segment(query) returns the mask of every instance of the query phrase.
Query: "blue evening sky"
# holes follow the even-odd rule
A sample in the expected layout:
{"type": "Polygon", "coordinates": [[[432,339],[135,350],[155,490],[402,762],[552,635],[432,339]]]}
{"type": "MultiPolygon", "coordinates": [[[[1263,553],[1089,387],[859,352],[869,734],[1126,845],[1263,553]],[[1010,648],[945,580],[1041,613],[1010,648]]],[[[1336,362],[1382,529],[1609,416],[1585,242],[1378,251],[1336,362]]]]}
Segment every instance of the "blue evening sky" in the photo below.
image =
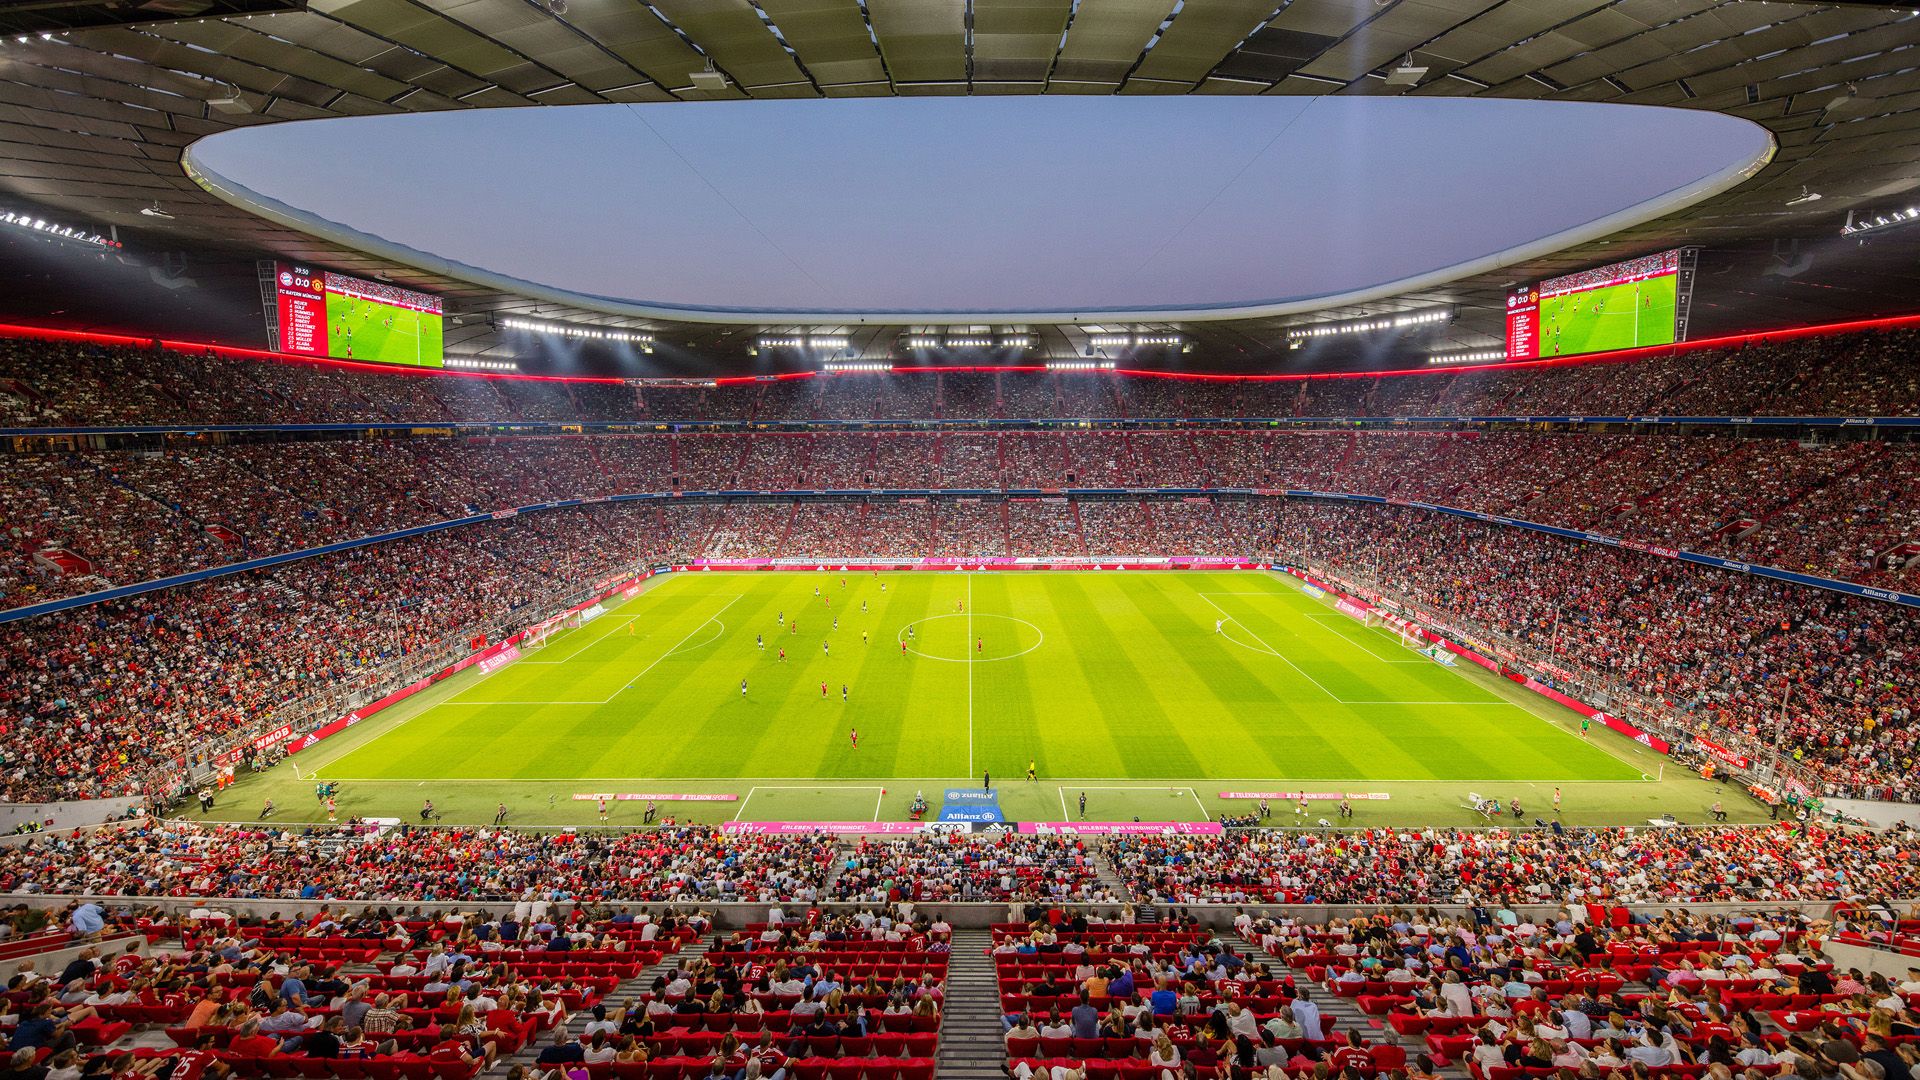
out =
{"type": "Polygon", "coordinates": [[[1511,248],[1647,201],[1765,151],[1765,132],[1741,120],[1695,111],[1573,103],[1421,98],[1142,97],[1060,96],[719,102],[482,110],[279,124],[221,134],[195,147],[196,161],[227,180],[344,225],[447,258],[578,293],[652,302],[761,309],[992,310],[1235,304],[1306,298],[1383,284],[1511,248]]]}

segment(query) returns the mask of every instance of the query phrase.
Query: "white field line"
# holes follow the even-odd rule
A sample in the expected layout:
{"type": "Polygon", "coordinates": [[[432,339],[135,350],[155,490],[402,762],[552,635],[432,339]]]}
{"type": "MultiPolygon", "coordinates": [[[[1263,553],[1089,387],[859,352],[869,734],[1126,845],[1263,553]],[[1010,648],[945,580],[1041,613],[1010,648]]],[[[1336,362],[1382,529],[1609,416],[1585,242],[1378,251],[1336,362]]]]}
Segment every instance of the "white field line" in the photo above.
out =
{"type": "MultiPolygon", "coordinates": [[[[438,709],[456,705],[474,706],[495,705],[603,705],[628,688],[661,661],[674,654],[685,641],[709,623],[719,620],[717,614],[713,617],[697,626],[683,639],[612,695],[598,701],[574,700],[458,700],[458,695],[423,709],[385,729],[365,742],[341,752],[325,764],[314,768],[310,774],[317,777],[320,770],[349,755],[384,739],[406,724],[438,709]]],[[[483,675],[459,693],[465,693],[477,688],[480,684],[515,665],[507,664],[483,675]]],[[[722,613],[741,597],[736,595],[721,609],[722,613]]]]}
{"type": "MultiPolygon", "coordinates": [[[[872,820],[878,821],[881,802],[884,798],[886,788],[882,785],[859,784],[853,785],[823,784],[776,784],[751,786],[741,800],[732,821],[743,820],[744,811],[754,794],[761,790],[775,791],[782,790],[830,790],[853,791],[871,789],[876,791],[876,807],[872,820]]],[[[594,782],[605,783],[613,781],[608,778],[592,778],[594,782]]],[[[617,779],[652,780],[656,778],[613,778],[617,779]]],[[[803,778],[786,778],[791,779],[807,779],[803,778]]]]}
{"type": "MultiPolygon", "coordinates": [[[[1572,785],[1642,783],[1638,780],[1532,779],[1511,777],[1468,779],[1437,778],[1397,779],[1376,778],[1267,776],[1228,778],[1196,778],[1184,784],[1146,781],[1131,784],[1129,788],[1166,790],[1180,786],[1202,786],[1214,784],[1311,783],[1361,785],[1372,784],[1507,784],[1572,785]]],[[[434,778],[432,783],[584,783],[641,782],[676,785],[740,783],[745,777],[678,777],[670,776],[602,777],[598,776],[534,777],[515,776],[482,778],[434,778]]],[[[829,788],[842,786],[815,776],[759,777],[766,780],[814,781],[810,783],[756,785],[766,790],[829,788]]],[[[369,777],[336,777],[343,782],[378,784],[416,784],[419,778],[369,777]]],[[[945,784],[956,780],[951,775],[938,777],[891,777],[890,783],[923,782],[945,784]]],[[[1070,783],[1077,778],[1063,778],[1058,786],[1096,790],[1096,785],[1070,783]]],[[[1090,777],[1084,779],[1105,782],[1131,780],[1125,777],[1090,777]]],[[[1105,790],[1127,790],[1129,786],[1106,783],[1105,790]]],[[[853,789],[878,785],[844,785],[853,789]]]]}
{"type": "MultiPolygon", "coordinates": [[[[1306,613],[1306,617],[1327,628],[1338,636],[1359,648],[1383,663],[1396,664],[1425,664],[1430,662],[1423,659],[1410,659],[1380,654],[1369,644],[1347,633],[1331,620],[1338,620],[1343,623],[1358,625],[1352,618],[1343,614],[1320,611],[1306,613]]],[[[1362,636],[1378,636],[1376,632],[1361,625],[1362,636]]]]}
{"type": "MultiPolygon", "coordinates": [[[[383,739],[419,717],[451,703],[449,699],[421,709],[403,719],[393,723],[361,743],[338,750],[322,764],[311,766],[306,778],[320,778],[320,772],[338,761],[383,739]]],[[[513,665],[507,664],[482,674],[473,683],[458,692],[462,693],[471,690],[513,665]]],[[[294,757],[289,755],[287,760],[293,761],[294,757]]],[[[296,777],[299,772],[296,765],[296,777]]]]}
{"type": "Polygon", "coordinates": [[[1202,593],[1201,598],[1229,621],[1236,623],[1266,651],[1286,664],[1315,686],[1336,703],[1351,704],[1330,690],[1286,656],[1273,648],[1226,610],[1202,593]]]}
{"type": "MultiPolygon", "coordinates": [[[[968,759],[967,776],[971,776],[974,766],[974,650],[965,648],[966,643],[962,643],[967,657],[968,691],[967,717],[968,759]]],[[[966,601],[968,624],[967,637],[972,638],[974,634],[973,622],[974,608],[971,592],[971,573],[966,578],[966,601]]]]}
{"type": "MultiPolygon", "coordinates": [[[[556,665],[569,663],[589,649],[613,636],[613,630],[608,628],[597,636],[586,638],[579,643],[567,638],[558,644],[565,645],[579,645],[574,651],[559,659],[546,659],[532,660],[524,658],[517,663],[541,665],[556,665]]],[[[608,622],[613,626],[625,625],[639,620],[642,616],[637,614],[610,619],[604,618],[598,621],[608,622]]],[[[543,656],[550,651],[550,647],[540,650],[543,656]]]]}
{"type": "Polygon", "coordinates": [[[741,598],[742,594],[736,594],[712,616],[692,629],[672,647],[639,672],[617,691],[607,697],[602,703],[609,702],[632,686],[660,663],[673,655],[689,640],[709,623],[718,621],[720,616],[741,598]]]}

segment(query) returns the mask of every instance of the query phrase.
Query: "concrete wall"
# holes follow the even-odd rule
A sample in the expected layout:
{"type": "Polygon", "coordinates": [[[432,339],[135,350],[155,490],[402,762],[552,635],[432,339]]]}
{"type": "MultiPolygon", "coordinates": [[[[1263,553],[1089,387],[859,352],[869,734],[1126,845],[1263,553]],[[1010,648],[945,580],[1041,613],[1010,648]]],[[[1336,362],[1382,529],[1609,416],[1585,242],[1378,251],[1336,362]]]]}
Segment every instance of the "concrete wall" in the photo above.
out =
{"type": "Polygon", "coordinates": [[[31,838],[29,834],[13,835],[15,829],[29,822],[39,822],[47,828],[62,829],[91,826],[124,817],[129,811],[142,805],[143,800],[136,798],[111,798],[47,803],[0,803],[0,834],[0,845],[20,843],[31,838]]]}
{"type": "Polygon", "coordinates": [[[146,955],[150,949],[144,935],[130,938],[111,939],[101,943],[90,944],[85,943],[13,961],[8,961],[7,972],[10,976],[22,963],[43,974],[56,976],[86,948],[96,948],[100,950],[99,960],[106,965],[110,965],[113,959],[124,951],[129,941],[135,943],[137,954],[146,955]]]}
{"type": "Polygon", "coordinates": [[[1911,826],[1920,827],[1920,805],[1907,803],[1846,799],[1827,799],[1825,805],[1867,822],[1875,828],[1885,828],[1903,822],[1911,826]]]}
{"type": "Polygon", "coordinates": [[[1838,969],[1859,968],[1862,972],[1882,974],[1897,983],[1907,978],[1907,970],[1911,967],[1920,967],[1920,958],[1884,950],[1867,948],[1829,941],[1824,947],[1824,951],[1838,969]]]}

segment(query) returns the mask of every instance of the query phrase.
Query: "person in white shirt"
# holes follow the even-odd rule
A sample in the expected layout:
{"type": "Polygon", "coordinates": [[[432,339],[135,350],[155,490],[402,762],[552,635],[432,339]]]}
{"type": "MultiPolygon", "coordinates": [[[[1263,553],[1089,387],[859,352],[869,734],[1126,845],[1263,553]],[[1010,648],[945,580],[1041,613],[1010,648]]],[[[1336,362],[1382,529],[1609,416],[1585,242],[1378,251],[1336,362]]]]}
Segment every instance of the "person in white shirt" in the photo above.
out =
{"type": "Polygon", "coordinates": [[[1245,1035],[1251,1038],[1258,1036],[1258,1023],[1252,1012],[1247,1010],[1236,1000],[1227,1005],[1227,1026],[1229,1031],[1235,1035],[1245,1035]]]}
{"type": "Polygon", "coordinates": [[[614,1061],[617,1051],[607,1034],[601,1033],[590,1037],[583,1055],[583,1061],[588,1064],[602,1063],[614,1061]]]}
{"type": "Polygon", "coordinates": [[[597,1033],[616,1034],[619,1030],[619,1023],[608,1017],[605,1004],[596,1004],[592,1010],[592,1018],[585,1026],[583,1034],[590,1037],[597,1033]]]}
{"type": "Polygon", "coordinates": [[[1484,1074],[1497,1067],[1503,1067],[1505,1063],[1502,1050],[1491,1031],[1483,1031],[1473,1047],[1471,1055],[1473,1061],[1479,1068],[1480,1072],[1484,1074]]]}

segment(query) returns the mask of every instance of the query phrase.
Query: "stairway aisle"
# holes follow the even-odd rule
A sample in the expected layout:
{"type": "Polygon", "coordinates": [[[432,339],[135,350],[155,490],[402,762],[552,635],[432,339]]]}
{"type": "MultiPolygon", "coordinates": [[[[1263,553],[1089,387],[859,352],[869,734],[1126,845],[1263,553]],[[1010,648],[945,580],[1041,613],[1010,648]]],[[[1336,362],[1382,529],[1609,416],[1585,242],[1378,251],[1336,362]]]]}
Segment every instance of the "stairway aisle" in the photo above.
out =
{"type": "Polygon", "coordinates": [[[937,1054],[937,1077],[941,1080],[1000,1080],[1005,1054],[1004,1034],[995,967],[989,954],[992,934],[984,929],[954,930],[937,1054]]]}
{"type": "MultiPolygon", "coordinates": [[[[643,970],[634,978],[621,981],[603,1000],[608,1016],[617,1016],[619,1010],[639,1007],[643,995],[651,985],[655,977],[666,974],[676,967],[708,952],[710,939],[701,936],[675,953],[667,955],[658,963],[643,970]]],[[[592,1017],[591,1008],[584,1008],[571,1014],[564,1029],[559,1032],[551,1030],[540,1033],[516,1054],[502,1059],[499,1068],[502,1073],[512,1064],[532,1065],[543,1047],[579,1037],[592,1017]]]]}

